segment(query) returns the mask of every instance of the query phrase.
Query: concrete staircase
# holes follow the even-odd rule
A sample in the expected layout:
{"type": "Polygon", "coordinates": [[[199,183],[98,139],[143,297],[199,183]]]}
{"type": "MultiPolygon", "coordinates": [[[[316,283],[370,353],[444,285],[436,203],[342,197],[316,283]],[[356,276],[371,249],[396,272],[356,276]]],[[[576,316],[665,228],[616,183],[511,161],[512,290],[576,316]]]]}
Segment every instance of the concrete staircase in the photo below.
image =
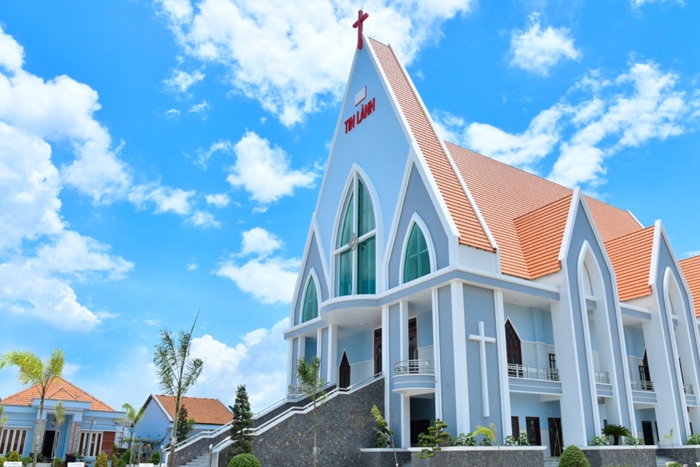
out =
{"type": "Polygon", "coordinates": [[[669,457],[663,457],[657,456],[657,467],[665,467],[667,462],[673,462],[673,459],[669,457]]]}
{"type": "Polygon", "coordinates": [[[189,461],[181,466],[182,467],[209,467],[209,453],[205,453],[192,460],[189,461]]]}
{"type": "Polygon", "coordinates": [[[557,457],[546,457],[544,460],[544,466],[542,467],[558,467],[559,462],[559,458],[557,457]]]}

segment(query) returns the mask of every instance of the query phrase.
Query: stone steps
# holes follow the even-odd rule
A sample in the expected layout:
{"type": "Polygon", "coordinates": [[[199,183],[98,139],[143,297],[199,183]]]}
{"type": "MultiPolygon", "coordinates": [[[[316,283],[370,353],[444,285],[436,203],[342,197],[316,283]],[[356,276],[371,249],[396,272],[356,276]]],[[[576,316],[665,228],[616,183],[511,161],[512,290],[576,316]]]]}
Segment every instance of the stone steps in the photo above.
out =
{"type": "Polygon", "coordinates": [[[192,460],[189,461],[181,466],[182,467],[209,467],[209,453],[205,453],[192,460]]]}

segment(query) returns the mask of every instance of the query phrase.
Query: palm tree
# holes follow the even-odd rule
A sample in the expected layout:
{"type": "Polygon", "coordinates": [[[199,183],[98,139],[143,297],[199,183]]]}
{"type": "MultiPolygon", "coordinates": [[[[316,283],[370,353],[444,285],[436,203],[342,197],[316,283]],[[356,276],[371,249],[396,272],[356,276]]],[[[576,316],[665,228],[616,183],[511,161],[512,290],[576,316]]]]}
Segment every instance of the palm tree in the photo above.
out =
{"type": "Polygon", "coordinates": [[[621,437],[628,437],[632,436],[630,430],[626,427],[622,425],[608,424],[600,432],[605,436],[613,436],[613,445],[619,445],[619,441],[621,437]]]}
{"type": "Polygon", "coordinates": [[[153,361],[156,367],[160,385],[167,395],[175,396],[175,411],[173,419],[173,426],[171,440],[170,455],[168,461],[169,467],[174,467],[174,462],[177,427],[181,400],[185,395],[190,387],[194,385],[202,370],[203,364],[202,360],[198,358],[190,359],[192,336],[199,313],[198,312],[192,327],[189,333],[179,331],[179,341],[176,345],[173,333],[168,330],[160,330],[161,340],[156,346],[153,361]]]}
{"type": "Polygon", "coordinates": [[[52,457],[56,456],[58,449],[58,445],[60,441],[60,428],[65,418],[65,413],[66,411],[61,401],[59,401],[54,408],[55,412],[56,427],[57,427],[53,450],[52,457]]]}
{"type": "Polygon", "coordinates": [[[7,416],[4,416],[4,406],[0,406],[0,440],[2,440],[2,436],[4,428],[4,426],[8,419],[7,416]]]}
{"type": "Polygon", "coordinates": [[[305,396],[311,398],[313,403],[313,467],[316,467],[318,462],[317,435],[317,408],[322,405],[325,400],[325,394],[321,390],[325,384],[324,378],[320,376],[319,372],[321,365],[321,360],[317,357],[313,357],[309,363],[304,358],[300,358],[297,363],[297,375],[301,384],[301,389],[305,396]]]}
{"type": "MultiPolygon", "coordinates": [[[[9,351],[0,357],[0,370],[8,365],[12,365],[17,366],[19,370],[18,379],[23,384],[30,384],[38,386],[40,402],[39,409],[39,421],[43,420],[44,400],[49,387],[53,381],[61,375],[64,362],[64,355],[62,350],[55,349],[47,361],[42,362],[40,358],[31,352],[27,351],[9,351]]],[[[39,447],[35,446],[33,441],[33,456],[32,467],[36,467],[38,455],[39,447]]],[[[34,440],[40,439],[40,433],[34,432],[34,440]]]]}
{"type": "Polygon", "coordinates": [[[125,417],[116,419],[117,421],[126,427],[127,425],[130,429],[131,439],[129,451],[130,451],[129,465],[133,464],[132,463],[133,453],[133,445],[135,434],[135,428],[137,423],[139,422],[143,415],[145,406],[143,407],[137,412],[129,403],[125,403],[121,406],[125,411],[125,417]]]}

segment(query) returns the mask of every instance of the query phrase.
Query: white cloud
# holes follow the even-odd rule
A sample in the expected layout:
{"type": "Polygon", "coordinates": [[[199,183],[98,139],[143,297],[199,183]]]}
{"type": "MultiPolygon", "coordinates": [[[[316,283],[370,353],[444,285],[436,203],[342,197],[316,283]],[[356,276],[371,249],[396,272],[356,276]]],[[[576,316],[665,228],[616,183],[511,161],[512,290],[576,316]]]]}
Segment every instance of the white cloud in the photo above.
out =
{"type": "Polygon", "coordinates": [[[172,108],[172,109],[167,110],[164,114],[167,118],[175,118],[179,117],[181,113],[180,110],[172,108]]]}
{"type": "Polygon", "coordinates": [[[283,196],[292,195],[296,187],[311,188],[318,174],[312,171],[305,172],[297,170],[292,170],[289,166],[289,156],[280,148],[271,146],[268,140],[262,138],[253,132],[247,132],[243,137],[234,147],[236,162],[231,168],[231,173],[226,180],[235,188],[243,188],[250,193],[252,199],[261,204],[273,203],[283,196]]]}
{"type": "Polygon", "coordinates": [[[191,217],[189,221],[195,226],[200,227],[206,228],[215,227],[217,228],[221,226],[220,222],[216,220],[212,214],[204,211],[196,210],[191,217]]]}
{"type": "Polygon", "coordinates": [[[256,299],[265,304],[281,303],[285,304],[291,302],[300,261],[296,259],[285,259],[280,256],[271,256],[276,251],[283,248],[283,243],[278,237],[261,228],[255,228],[243,233],[243,238],[241,252],[238,257],[249,256],[248,260],[242,263],[238,260],[232,259],[224,262],[215,273],[220,276],[229,278],[242,290],[253,295],[256,299]],[[269,286],[274,283],[274,287],[269,286]]]}
{"type": "Polygon", "coordinates": [[[4,33],[2,28],[0,25],[0,65],[10,72],[15,72],[20,71],[23,65],[24,57],[24,52],[23,47],[19,44],[10,36],[4,33]]]}
{"type": "Polygon", "coordinates": [[[184,93],[193,85],[203,80],[205,76],[204,74],[197,70],[192,73],[188,73],[181,70],[173,70],[172,77],[164,81],[164,84],[169,88],[177,92],[184,93]]]}
{"type": "Polygon", "coordinates": [[[222,140],[215,142],[207,149],[200,149],[197,151],[198,155],[196,163],[199,167],[206,169],[208,164],[209,159],[217,153],[221,153],[228,154],[232,153],[234,149],[233,145],[227,140],[222,140]]]}
{"type": "Polygon", "coordinates": [[[530,22],[527,30],[514,30],[511,34],[511,65],[519,67],[529,72],[546,76],[551,68],[563,59],[580,60],[581,52],[574,47],[574,41],[569,36],[569,30],[565,28],[554,28],[550,26],[543,29],[540,23],[539,14],[534,13],[529,18],[530,22]]]}
{"type": "MultiPolygon", "coordinates": [[[[321,110],[341,98],[358,32],[351,27],[357,18],[358,5],[338,0],[314,0],[300,12],[298,5],[280,0],[198,0],[190,1],[158,0],[159,11],[166,19],[185,55],[199,62],[221,64],[227,68],[229,82],[236,92],[258,100],[265,109],[278,116],[285,126],[303,121],[304,115],[321,110]]],[[[410,63],[422,47],[439,37],[442,23],[458,14],[469,11],[475,0],[448,0],[427,3],[408,0],[373,0],[362,5],[371,15],[365,26],[367,34],[393,46],[403,63],[410,63]]]]}
{"type": "Polygon", "coordinates": [[[613,79],[604,78],[597,69],[577,82],[561,101],[539,113],[524,132],[517,134],[510,133],[488,124],[470,123],[451,115],[437,112],[435,118],[438,128],[444,137],[486,155],[534,172],[547,156],[558,153],[550,171],[541,167],[539,171],[549,171],[548,178],[566,186],[587,185],[594,188],[604,182],[606,159],[625,149],[643,145],[654,139],[662,140],[685,132],[690,124],[700,116],[695,113],[700,103],[695,91],[689,100],[683,90],[678,90],[678,76],[671,72],[665,72],[654,62],[631,63],[629,70],[613,79]]]}
{"type": "Polygon", "coordinates": [[[222,208],[227,206],[230,204],[230,200],[229,196],[225,193],[216,194],[206,195],[205,198],[207,203],[214,206],[218,208],[222,208]]]}
{"type": "Polygon", "coordinates": [[[152,202],[155,206],[155,213],[161,213],[172,212],[184,216],[188,216],[192,209],[190,199],[195,193],[194,191],[188,191],[161,186],[155,183],[134,186],[129,194],[129,200],[138,206],[142,206],[147,202],[152,202]]]}
{"type": "Polygon", "coordinates": [[[188,111],[189,113],[193,113],[198,115],[203,118],[206,118],[207,113],[210,108],[210,107],[206,100],[205,100],[201,102],[201,103],[193,105],[188,111]]]}
{"type": "Polygon", "coordinates": [[[187,268],[188,271],[195,271],[198,269],[199,265],[196,263],[192,263],[188,265],[187,268]]]}
{"type": "Polygon", "coordinates": [[[282,399],[286,393],[286,382],[287,346],[282,333],[288,326],[288,317],[276,323],[271,329],[260,328],[246,333],[237,344],[231,346],[217,340],[209,334],[192,340],[192,356],[202,358],[204,363],[202,374],[189,395],[211,396],[213,394],[228,394],[228,398],[222,401],[228,405],[234,405],[235,393],[232,388],[245,383],[253,411],[256,412],[282,399]]]}
{"type": "Polygon", "coordinates": [[[631,0],[631,6],[635,9],[640,7],[645,4],[650,3],[663,3],[667,1],[669,1],[673,3],[684,4],[683,0],[631,0]]]}

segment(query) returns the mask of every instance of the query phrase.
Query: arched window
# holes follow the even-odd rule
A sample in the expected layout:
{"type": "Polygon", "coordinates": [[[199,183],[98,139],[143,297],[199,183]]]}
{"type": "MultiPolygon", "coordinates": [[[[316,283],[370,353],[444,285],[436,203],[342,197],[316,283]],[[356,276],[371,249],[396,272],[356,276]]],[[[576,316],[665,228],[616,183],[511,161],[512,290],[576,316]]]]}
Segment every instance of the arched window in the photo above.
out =
{"type": "Polygon", "coordinates": [[[413,224],[409,238],[405,254],[404,267],[404,283],[415,279],[430,273],[430,258],[427,243],[421,229],[417,224],[413,224]]]}
{"type": "Polygon", "coordinates": [[[372,202],[363,183],[356,178],[346,204],[336,252],[338,260],[338,295],[342,296],[354,294],[373,294],[376,290],[376,227],[372,202]]]}
{"type": "Polygon", "coordinates": [[[507,351],[508,372],[510,377],[523,377],[522,360],[522,356],[521,341],[517,333],[510,320],[507,320],[505,326],[506,345],[507,351]]]}
{"type": "Polygon", "coordinates": [[[312,276],[308,282],[308,283],[304,297],[303,305],[302,322],[305,322],[315,318],[318,316],[318,299],[315,281],[312,276]]]}

